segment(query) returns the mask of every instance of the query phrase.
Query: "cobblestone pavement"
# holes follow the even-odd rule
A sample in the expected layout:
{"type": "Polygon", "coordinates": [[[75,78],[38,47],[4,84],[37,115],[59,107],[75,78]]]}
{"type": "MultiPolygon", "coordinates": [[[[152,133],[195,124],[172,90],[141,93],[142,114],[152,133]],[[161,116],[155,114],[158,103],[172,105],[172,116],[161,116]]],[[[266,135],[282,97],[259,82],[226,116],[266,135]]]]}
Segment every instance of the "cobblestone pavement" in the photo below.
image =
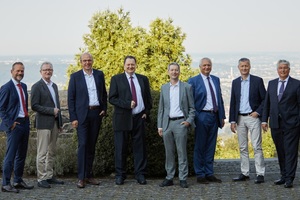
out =
{"type": "MultiPolygon", "coordinates": [[[[259,184],[254,184],[255,174],[251,173],[249,181],[241,182],[232,182],[232,178],[239,174],[239,160],[218,160],[215,164],[215,175],[223,181],[222,183],[211,183],[206,185],[198,184],[194,176],[188,177],[189,188],[184,189],[180,187],[178,179],[174,179],[174,186],[171,186],[162,188],[158,186],[164,178],[159,179],[147,178],[148,185],[139,185],[134,179],[130,178],[125,180],[125,184],[120,186],[115,185],[113,178],[100,178],[101,183],[100,186],[93,186],[89,185],[83,189],[76,189],[76,178],[67,178],[59,177],[65,181],[65,185],[52,185],[52,189],[44,189],[37,187],[37,182],[35,177],[28,178],[24,178],[25,181],[36,186],[33,190],[22,190],[17,194],[0,192],[0,199],[68,199],[72,200],[91,199],[205,199],[291,199],[300,199],[300,184],[298,176],[294,181],[294,187],[288,189],[281,186],[274,185],[272,182],[280,177],[279,173],[278,164],[276,159],[268,159],[266,162],[266,168],[265,183],[259,184]]],[[[255,172],[254,167],[254,162],[252,159],[251,164],[251,172],[255,172]]],[[[299,176],[299,168],[297,173],[299,176]]]]}

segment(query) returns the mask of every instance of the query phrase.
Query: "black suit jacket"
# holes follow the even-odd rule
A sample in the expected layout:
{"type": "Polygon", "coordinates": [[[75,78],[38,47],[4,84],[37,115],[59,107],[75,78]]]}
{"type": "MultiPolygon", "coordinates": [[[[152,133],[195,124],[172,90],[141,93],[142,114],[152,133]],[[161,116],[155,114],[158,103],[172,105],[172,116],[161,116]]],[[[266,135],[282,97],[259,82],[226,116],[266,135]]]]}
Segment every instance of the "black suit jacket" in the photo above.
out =
{"type": "MultiPolygon", "coordinates": [[[[129,84],[125,73],[124,73],[113,76],[111,79],[109,94],[109,102],[114,106],[113,123],[113,127],[115,131],[125,131],[132,130],[133,126],[132,115],[132,111],[131,106],[132,96],[129,84]]],[[[142,97],[144,102],[145,108],[144,112],[147,116],[146,120],[149,120],[150,109],[152,108],[152,99],[150,89],[149,81],[147,77],[139,74],[135,74],[137,78],[141,88],[142,97]]]]}
{"type": "MultiPolygon", "coordinates": [[[[89,102],[89,98],[88,91],[83,71],[83,69],[72,74],[70,78],[68,90],[68,104],[70,117],[70,121],[78,120],[79,124],[85,121],[88,112],[89,102]]],[[[106,111],[107,109],[107,93],[105,85],[105,81],[103,72],[99,70],[93,69],[93,74],[96,86],[98,98],[102,110],[106,111]]]]}
{"type": "Polygon", "coordinates": [[[264,110],[262,118],[262,122],[267,122],[270,116],[269,123],[271,128],[278,128],[291,129],[296,127],[300,125],[300,81],[291,77],[290,76],[282,97],[279,102],[277,95],[278,83],[279,79],[274,79],[269,82],[267,91],[264,104],[264,110]],[[279,127],[279,118],[281,118],[284,127],[279,127]]]}
{"type": "MultiPolygon", "coordinates": [[[[260,116],[261,117],[263,113],[263,107],[266,90],[262,78],[252,75],[250,75],[249,96],[249,103],[252,110],[252,112],[257,112],[260,116]]],[[[241,77],[239,77],[232,81],[231,94],[230,107],[229,118],[229,122],[236,121],[234,122],[238,123],[238,115],[240,106],[241,88],[241,77]]]]}

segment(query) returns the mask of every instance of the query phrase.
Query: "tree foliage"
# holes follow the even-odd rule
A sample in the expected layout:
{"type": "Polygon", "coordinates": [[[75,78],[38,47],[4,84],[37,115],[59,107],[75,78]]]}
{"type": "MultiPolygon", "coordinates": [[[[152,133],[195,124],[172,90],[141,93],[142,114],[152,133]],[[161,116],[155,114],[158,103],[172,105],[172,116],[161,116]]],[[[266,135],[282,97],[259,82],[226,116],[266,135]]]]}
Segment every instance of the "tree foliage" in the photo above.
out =
{"type": "Polygon", "coordinates": [[[186,81],[197,72],[190,67],[191,62],[191,58],[188,54],[184,54],[185,49],[183,45],[186,35],[182,31],[180,27],[174,27],[172,19],[165,20],[157,18],[150,25],[149,31],[139,26],[132,27],[129,12],[124,12],[122,8],[116,12],[112,12],[108,10],[95,13],[89,23],[90,33],[84,35],[83,39],[85,47],[80,49],[80,53],[75,56],[76,61],[76,65],[70,65],[67,71],[68,77],[74,72],[80,69],[79,55],[84,52],[90,52],[94,58],[94,68],[102,70],[106,77],[106,85],[109,86],[110,78],[114,75],[123,72],[123,60],[126,55],[134,55],[137,59],[137,72],[148,76],[151,86],[153,90],[159,90],[161,85],[168,81],[167,70],[168,63],[177,62],[181,65],[181,80],[186,81]]]}

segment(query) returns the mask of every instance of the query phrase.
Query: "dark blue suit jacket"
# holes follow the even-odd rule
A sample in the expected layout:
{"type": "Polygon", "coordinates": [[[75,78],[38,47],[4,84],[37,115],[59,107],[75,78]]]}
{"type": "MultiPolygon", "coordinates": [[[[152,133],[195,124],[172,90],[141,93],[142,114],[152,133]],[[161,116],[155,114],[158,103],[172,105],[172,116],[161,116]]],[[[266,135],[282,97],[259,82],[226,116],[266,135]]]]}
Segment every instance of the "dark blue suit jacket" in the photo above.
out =
{"type": "MultiPolygon", "coordinates": [[[[15,86],[13,81],[11,80],[1,87],[0,92],[0,130],[8,132],[10,128],[18,117],[18,116],[20,109],[20,103],[18,93],[15,86]]],[[[28,97],[27,88],[26,84],[22,83],[21,84],[25,95],[26,107],[28,111],[28,97]]]]}
{"type": "MultiPolygon", "coordinates": [[[[194,98],[195,106],[196,111],[199,112],[205,107],[207,98],[207,92],[201,74],[198,75],[193,77],[188,80],[188,83],[192,86],[193,90],[193,94],[194,98]]],[[[222,127],[222,120],[226,118],[225,115],[224,104],[221,91],[220,82],[219,78],[215,76],[211,75],[210,76],[212,81],[213,81],[216,91],[217,95],[218,113],[218,125],[221,129],[222,127]]]]}
{"type": "MultiPolygon", "coordinates": [[[[79,124],[83,122],[86,118],[89,108],[88,110],[89,104],[89,97],[86,83],[84,75],[83,70],[79,70],[71,75],[70,78],[68,90],[68,104],[70,117],[70,121],[78,120],[79,124]]],[[[100,103],[101,109],[102,110],[106,111],[107,109],[107,93],[105,85],[105,81],[103,72],[99,70],[93,69],[93,74],[97,90],[98,99],[100,103]]]]}
{"type": "MultiPolygon", "coordinates": [[[[255,110],[260,116],[261,117],[263,113],[263,105],[266,92],[264,84],[262,78],[256,76],[250,75],[249,97],[249,103],[253,113],[255,110]]],[[[229,122],[236,121],[234,122],[238,123],[238,115],[240,106],[241,88],[241,77],[239,77],[232,81],[231,94],[230,107],[229,118],[229,122]]]]}
{"type": "Polygon", "coordinates": [[[280,128],[291,129],[296,127],[300,125],[300,81],[291,77],[290,76],[282,97],[280,101],[278,101],[277,92],[279,78],[269,81],[268,87],[265,99],[262,120],[262,122],[267,122],[270,116],[269,122],[270,128],[280,128]],[[284,127],[279,127],[279,116],[281,117],[284,127]]]}

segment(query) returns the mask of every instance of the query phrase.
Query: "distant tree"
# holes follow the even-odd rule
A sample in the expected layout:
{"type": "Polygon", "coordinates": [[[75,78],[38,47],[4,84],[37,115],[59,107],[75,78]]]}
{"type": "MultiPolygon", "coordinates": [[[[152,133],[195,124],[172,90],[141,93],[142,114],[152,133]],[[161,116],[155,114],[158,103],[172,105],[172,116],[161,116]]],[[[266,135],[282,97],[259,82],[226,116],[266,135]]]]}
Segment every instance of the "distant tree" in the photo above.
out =
{"type": "Polygon", "coordinates": [[[171,19],[166,20],[158,19],[154,20],[150,25],[149,33],[143,27],[132,27],[129,12],[124,12],[122,8],[115,13],[108,10],[95,13],[89,23],[90,33],[83,35],[85,47],[80,49],[80,53],[75,56],[76,61],[76,65],[70,65],[67,71],[68,77],[74,72],[80,69],[79,57],[81,53],[88,51],[94,56],[94,68],[103,70],[106,78],[106,85],[109,86],[110,78],[114,75],[123,72],[123,60],[126,55],[134,55],[137,59],[137,72],[145,75],[149,77],[150,83],[153,90],[159,90],[161,85],[168,80],[167,73],[167,65],[171,62],[178,62],[181,66],[181,79],[185,81],[196,72],[190,67],[191,61],[191,57],[183,53],[185,50],[183,42],[186,37],[179,27],[174,26],[171,19]]]}

